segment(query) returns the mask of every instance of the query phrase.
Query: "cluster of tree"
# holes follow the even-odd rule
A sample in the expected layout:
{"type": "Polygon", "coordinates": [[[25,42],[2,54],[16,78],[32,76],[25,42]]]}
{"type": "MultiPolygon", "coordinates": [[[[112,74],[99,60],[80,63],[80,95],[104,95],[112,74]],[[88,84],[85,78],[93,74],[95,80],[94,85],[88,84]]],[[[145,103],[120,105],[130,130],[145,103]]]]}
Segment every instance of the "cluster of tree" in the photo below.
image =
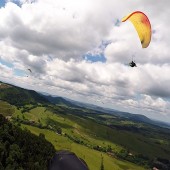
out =
{"type": "Polygon", "coordinates": [[[20,119],[18,115],[16,118],[13,118],[13,121],[17,123],[17,125],[19,125],[20,127],[21,123],[24,124],[29,125],[40,128],[41,129],[47,129],[55,131],[57,134],[62,134],[62,128],[59,126],[55,127],[50,125],[51,124],[47,125],[42,125],[39,118],[38,122],[30,120],[25,119],[24,115],[23,114],[23,119],[20,119]]]}
{"type": "Polygon", "coordinates": [[[117,124],[113,125],[114,124],[108,126],[114,129],[120,130],[124,130],[129,131],[136,133],[138,133],[145,130],[144,128],[143,130],[143,128],[130,125],[123,125],[119,124],[121,125],[115,125],[117,124]]]}
{"type": "Polygon", "coordinates": [[[101,163],[100,170],[104,170],[104,165],[103,160],[103,156],[101,156],[101,163]]]}
{"type": "Polygon", "coordinates": [[[141,154],[133,154],[128,151],[129,150],[123,149],[119,152],[115,153],[117,157],[118,157],[125,160],[132,162],[136,164],[144,166],[148,168],[151,164],[151,160],[147,157],[141,154]]]}
{"type": "Polygon", "coordinates": [[[122,159],[132,162],[136,164],[141,165],[147,168],[151,168],[156,167],[157,169],[164,170],[170,170],[170,160],[163,158],[155,158],[154,160],[150,159],[146,156],[145,156],[142,154],[134,154],[134,155],[129,153],[129,151],[125,149],[123,149],[118,153],[116,153],[116,156],[122,159]]]}
{"type": "Polygon", "coordinates": [[[90,145],[86,143],[82,140],[77,137],[69,135],[70,134],[65,134],[66,138],[67,137],[74,142],[88,147],[92,149],[97,150],[101,152],[112,152],[112,149],[110,145],[106,146],[102,147],[104,146],[94,145],[95,146],[91,145],[90,145]]]}
{"type": "Polygon", "coordinates": [[[27,106],[23,106],[21,112],[22,113],[28,112],[33,109],[39,106],[38,104],[35,104],[29,107],[27,106]]]}
{"type": "Polygon", "coordinates": [[[49,162],[55,153],[56,152],[53,145],[47,141],[46,140],[44,134],[41,134],[38,136],[31,134],[27,129],[23,130],[7,121],[5,117],[3,117],[0,113],[0,168],[1,170],[6,169],[35,169],[40,170],[47,169],[48,165],[49,162]]]}
{"type": "Polygon", "coordinates": [[[87,146],[86,142],[85,144],[84,141],[78,138],[79,137],[74,137],[70,135],[69,136],[66,132],[65,135],[67,137],[74,142],[80,144],[87,146]]]}
{"type": "Polygon", "coordinates": [[[152,166],[158,168],[156,169],[165,170],[169,170],[170,168],[170,160],[165,159],[161,158],[156,158],[158,159],[154,159],[152,165],[152,166]]]}
{"type": "Polygon", "coordinates": [[[62,128],[61,127],[57,127],[56,131],[58,134],[62,134],[62,128]]]}
{"type": "Polygon", "coordinates": [[[106,148],[105,146],[103,147],[98,145],[94,145],[96,146],[93,146],[93,149],[103,152],[112,152],[112,149],[110,145],[109,144],[106,148]]]}

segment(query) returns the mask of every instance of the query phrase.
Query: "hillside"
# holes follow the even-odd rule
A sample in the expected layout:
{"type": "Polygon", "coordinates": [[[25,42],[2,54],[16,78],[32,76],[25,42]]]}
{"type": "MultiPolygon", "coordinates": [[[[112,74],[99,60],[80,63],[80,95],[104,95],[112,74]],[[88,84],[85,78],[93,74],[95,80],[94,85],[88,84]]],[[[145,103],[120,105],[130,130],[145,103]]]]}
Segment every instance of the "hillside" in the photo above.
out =
{"type": "Polygon", "coordinates": [[[49,103],[47,99],[36,92],[32,90],[28,90],[18,87],[14,86],[4,83],[1,82],[0,89],[0,100],[6,101],[7,102],[13,105],[20,106],[22,106],[28,104],[47,103],[49,103]]]}
{"type": "Polygon", "coordinates": [[[59,97],[53,97],[49,95],[47,96],[43,95],[43,97],[47,99],[47,100],[53,104],[61,105],[65,105],[71,107],[78,107],[78,106],[73,104],[73,103],[69,101],[64,99],[65,98],[59,97]]]}
{"type": "Polygon", "coordinates": [[[44,170],[47,169],[49,162],[54,154],[55,154],[55,150],[52,144],[48,142],[45,138],[43,134],[39,134],[39,136],[34,135],[27,130],[22,130],[17,126],[12,124],[7,120],[0,113],[0,168],[1,170],[6,169],[40,169],[44,170]]]}
{"type": "Polygon", "coordinates": [[[137,114],[133,114],[128,112],[124,112],[113,109],[103,107],[94,105],[92,104],[84,103],[76,101],[66,98],[64,98],[65,100],[70,102],[71,103],[75,106],[81,107],[82,108],[86,108],[92,110],[99,111],[97,112],[104,113],[114,115],[114,116],[127,119],[138,122],[142,122],[154,125],[161,127],[168,128],[170,129],[170,124],[168,123],[156,120],[152,120],[147,117],[143,115],[137,114]]]}
{"type": "Polygon", "coordinates": [[[51,103],[59,105],[65,105],[69,107],[75,108],[82,110],[83,108],[90,111],[92,114],[92,112],[97,113],[102,113],[111,114],[117,117],[120,117],[128,119],[134,121],[141,122],[150,123],[154,124],[156,122],[154,122],[150,119],[143,115],[137,114],[132,114],[127,112],[123,112],[116,110],[102,107],[91,104],[84,103],[75,101],[67,98],[58,97],[54,97],[49,95],[48,96],[42,95],[47,99],[51,102],[51,103]]]}
{"type": "MultiPolygon", "coordinates": [[[[84,107],[77,106],[60,98],[55,98],[56,104],[49,101],[54,99],[47,100],[44,96],[40,95],[40,101],[38,97],[37,103],[33,95],[29,99],[37,104],[35,105],[31,105],[28,97],[28,104],[24,104],[18,108],[18,103],[10,105],[8,101],[0,101],[0,113],[10,117],[11,122],[19,123],[23,129],[26,128],[36,135],[43,133],[48,141],[52,143],[57,150],[63,149],[67,149],[76,153],[78,156],[86,161],[91,170],[97,170],[100,168],[101,160],[101,154],[103,154],[105,170],[115,169],[145,169],[140,166],[147,168],[155,166],[160,167],[169,167],[170,153],[170,130],[156,126],[146,122],[147,118],[140,115],[133,115],[138,116],[145,121],[141,121],[134,119],[132,114],[127,113],[125,117],[116,114],[112,114],[84,107]]],[[[31,91],[19,88],[20,93],[28,94],[31,91]]],[[[10,93],[3,92],[4,95],[10,96],[10,93]]],[[[7,88],[14,88],[12,86],[7,88]]],[[[12,94],[14,94],[13,89],[12,94]]]]}
{"type": "Polygon", "coordinates": [[[73,100],[60,97],[53,97],[49,95],[46,96],[46,95],[38,93],[32,90],[29,90],[18,87],[8,84],[1,82],[0,85],[0,100],[6,101],[11,104],[14,105],[19,106],[17,107],[22,106],[30,104],[37,105],[37,103],[46,104],[50,104],[65,105],[72,108],[76,108],[81,110],[84,108],[85,108],[91,112],[98,113],[103,113],[115,115],[116,117],[120,117],[128,119],[134,121],[138,122],[142,122],[151,124],[156,125],[161,127],[170,128],[170,125],[166,123],[152,120],[143,115],[136,114],[132,114],[127,112],[123,112],[112,109],[101,107],[90,104],[79,102],[73,100]]]}

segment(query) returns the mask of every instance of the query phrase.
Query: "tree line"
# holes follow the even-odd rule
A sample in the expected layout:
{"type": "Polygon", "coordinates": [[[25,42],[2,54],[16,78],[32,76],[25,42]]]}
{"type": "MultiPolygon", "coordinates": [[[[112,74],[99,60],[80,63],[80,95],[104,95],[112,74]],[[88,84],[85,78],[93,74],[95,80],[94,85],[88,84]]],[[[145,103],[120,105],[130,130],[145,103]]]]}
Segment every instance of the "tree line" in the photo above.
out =
{"type": "Polygon", "coordinates": [[[31,132],[26,129],[22,130],[18,126],[14,125],[8,121],[5,117],[0,114],[0,169],[3,170],[3,169],[8,170],[14,169],[23,170],[31,170],[35,169],[38,170],[42,170],[47,169],[49,162],[56,152],[54,146],[46,140],[44,134],[41,134],[38,136],[31,134],[31,132]]]}

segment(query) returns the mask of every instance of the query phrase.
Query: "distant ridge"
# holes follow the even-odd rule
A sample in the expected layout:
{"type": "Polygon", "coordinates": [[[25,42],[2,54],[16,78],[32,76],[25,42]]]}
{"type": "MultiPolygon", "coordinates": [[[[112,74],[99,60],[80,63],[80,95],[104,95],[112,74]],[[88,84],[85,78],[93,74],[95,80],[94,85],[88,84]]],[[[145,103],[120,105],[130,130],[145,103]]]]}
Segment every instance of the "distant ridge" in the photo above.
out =
{"type": "Polygon", "coordinates": [[[75,101],[74,100],[58,96],[56,97],[52,96],[47,93],[42,92],[42,93],[34,91],[35,90],[29,90],[6,83],[4,83],[0,81],[1,84],[0,89],[0,100],[3,100],[13,105],[19,106],[27,104],[35,104],[39,103],[46,104],[52,104],[63,105],[67,106],[71,108],[77,108],[75,109],[85,108],[89,110],[89,112],[94,113],[99,112],[97,113],[110,114],[117,116],[115,117],[125,118],[132,121],[139,122],[149,123],[150,124],[166,128],[170,128],[170,124],[163,122],[155,120],[152,120],[147,117],[143,115],[137,114],[133,114],[128,112],[124,112],[108,108],[103,108],[105,107],[98,106],[91,104],[75,101]]]}
{"type": "Polygon", "coordinates": [[[13,105],[19,106],[27,104],[31,104],[44,103],[49,103],[49,101],[44,97],[33,90],[27,90],[23,88],[18,87],[16,86],[1,82],[0,99],[1,100],[3,100],[13,105]]]}
{"type": "Polygon", "coordinates": [[[44,96],[47,100],[53,104],[68,105],[66,106],[75,107],[77,106],[75,105],[71,102],[61,97],[54,97],[50,95],[46,96],[44,96]]]}

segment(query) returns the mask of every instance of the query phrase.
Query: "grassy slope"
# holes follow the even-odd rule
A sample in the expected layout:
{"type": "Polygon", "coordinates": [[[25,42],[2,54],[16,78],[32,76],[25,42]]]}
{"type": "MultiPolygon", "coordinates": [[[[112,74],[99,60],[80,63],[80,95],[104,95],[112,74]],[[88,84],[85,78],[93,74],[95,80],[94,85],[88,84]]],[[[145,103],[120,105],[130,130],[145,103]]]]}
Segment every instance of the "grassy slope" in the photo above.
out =
{"type": "MultiPolygon", "coordinates": [[[[130,131],[112,129],[110,128],[96,123],[91,120],[85,120],[85,119],[73,116],[69,116],[69,119],[81,125],[83,130],[86,131],[87,135],[88,134],[94,135],[93,134],[97,134],[98,139],[108,139],[110,142],[124,146],[125,146],[131,150],[133,151],[133,150],[144,155],[146,155],[149,157],[154,158],[159,152],[159,156],[162,157],[164,157],[170,159],[169,151],[170,149],[167,144],[167,149],[164,144],[164,148],[169,152],[165,152],[161,145],[155,142],[152,138],[152,135],[150,138],[146,138],[145,135],[143,135],[136,133],[128,132],[130,131]],[[93,133],[91,131],[91,129],[93,129],[93,133]]],[[[168,140],[167,143],[169,143],[168,140]]]]}
{"type": "MultiPolygon", "coordinates": [[[[22,109],[19,110],[6,103],[1,101],[0,105],[0,109],[6,107],[11,109],[11,115],[14,111],[13,117],[18,117],[21,119],[30,120],[35,122],[40,123],[44,126],[49,125],[52,127],[59,126],[62,128],[63,132],[68,134],[71,136],[76,137],[82,140],[82,141],[90,146],[98,145],[104,147],[110,145],[114,151],[119,151],[122,149],[121,145],[127,147],[131,150],[135,150],[138,152],[142,153],[151,157],[158,155],[161,157],[166,157],[166,158],[170,156],[168,150],[169,142],[165,140],[160,140],[159,135],[157,140],[161,141],[163,145],[165,142],[167,146],[166,153],[160,144],[155,143],[156,138],[151,135],[149,139],[145,138],[143,135],[123,130],[118,130],[107,127],[97,123],[92,120],[81,117],[75,115],[63,114],[55,114],[43,107],[38,107],[31,110],[29,112],[21,113],[22,109]]],[[[56,133],[48,130],[40,129],[32,126],[22,125],[31,130],[32,133],[38,134],[42,131],[46,136],[47,140],[48,140],[55,146],[57,150],[60,149],[68,149],[74,152],[84,159],[84,157],[90,167],[95,170],[93,166],[97,167],[100,166],[101,158],[101,152],[99,152],[81,145],[71,142],[67,137],[56,135],[56,133]],[[90,158],[88,161],[88,156],[89,152],[94,158],[90,158]]],[[[123,167],[127,166],[131,169],[135,169],[130,167],[134,165],[124,161],[119,161],[114,164],[114,169],[128,169],[123,167]]],[[[104,157],[104,161],[106,162],[106,166],[111,164],[113,162],[118,160],[111,158],[108,156],[104,157]]],[[[26,106],[31,108],[31,105],[26,106]]],[[[127,122],[123,122],[126,124],[127,122]]],[[[139,167],[136,168],[139,169],[139,167]]]]}
{"type": "MultiPolygon", "coordinates": [[[[104,140],[97,137],[92,133],[88,134],[85,129],[80,126],[78,122],[75,121],[76,117],[72,121],[70,118],[71,116],[66,115],[54,114],[49,111],[48,111],[43,107],[38,107],[34,109],[33,109],[29,112],[22,114],[21,111],[16,109],[15,113],[12,115],[15,117],[19,116],[20,119],[23,119],[23,114],[25,119],[27,119],[32,120],[36,122],[39,120],[44,125],[50,124],[51,125],[56,125],[56,124],[62,127],[63,132],[68,134],[72,136],[76,136],[87,142],[91,145],[97,145],[104,146],[111,145],[113,149],[117,151],[121,149],[121,147],[112,143],[108,141],[102,141],[104,140]]],[[[73,142],[69,139],[66,137],[59,135],[52,131],[45,129],[40,129],[36,127],[31,126],[22,124],[22,127],[26,127],[27,128],[33,133],[37,135],[40,133],[44,133],[46,137],[46,139],[52,143],[55,147],[57,150],[66,149],[67,149],[74,152],[80,157],[86,161],[89,166],[91,170],[97,170],[100,168],[101,160],[101,152],[96,151],[87,147],[73,142]]],[[[126,167],[125,169],[130,169],[134,170],[138,169],[141,170],[145,168],[143,168],[134,164],[125,161],[121,161],[111,157],[106,154],[104,154],[103,153],[105,170],[110,170],[110,168],[115,169],[123,169],[122,167],[126,167]]]]}
{"type": "Polygon", "coordinates": [[[3,113],[4,116],[11,116],[15,111],[14,107],[12,106],[8,103],[0,100],[0,113],[3,113]]]}
{"type": "MultiPolygon", "coordinates": [[[[115,125],[122,125],[123,129],[127,125],[132,125],[136,126],[134,122],[124,121],[119,121],[117,117],[112,116],[108,115],[100,115],[101,119],[107,118],[106,124],[113,125],[112,128],[102,125],[104,123],[97,118],[98,113],[94,111],[88,109],[74,108],[62,105],[56,107],[51,105],[51,111],[47,110],[43,107],[40,107],[41,103],[46,104],[46,100],[36,93],[37,92],[30,91],[4,84],[1,84],[0,97],[1,98],[11,103],[13,103],[19,106],[18,109],[4,102],[0,102],[0,113],[6,114],[4,116],[9,116],[13,114],[13,118],[14,117],[21,120],[34,122],[32,125],[39,124],[43,126],[50,127],[54,130],[61,126],[63,132],[66,133],[72,137],[80,139],[84,143],[90,147],[88,148],[81,145],[80,146],[93,151],[95,150],[89,149],[97,145],[104,147],[110,145],[115,152],[120,151],[124,147],[130,150],[131,153],[141,153],[150,157],[151,158],[158,156],[164,158],[170,159],[170,135],[167,133],[161,134],[153,132],[149,127],[148,131],[140,133],[134,131],[122,129],[115,127],[115,125]],[[33,103],[36,108],[32,109],[28,112],[22,113],[23,109],[17,110],[23,106],[22,105],[28,104],[25,110],[29,110],[27,108],[32,107],[31,103],[33,103]],[[76,114],[82,115],[77,117],[76,114]],[[96,119],[99,122],[96,124],[96,119]],[[39,104],[36,104],[38,100],[39,104]],[[55,112],[57,114],[52,114],[55,112]]],[[[61,141],[57,145],[59,150],[61,148],[66,148],[72,150],[72,145],[79,145],[72,142],[66,137],[60,136],[61,141]],[[61,139],[64,138],[64,141],[61,139]]],[[[53,134],[50,139],[52,140],[53,134]]],[[[145,129],[148,127],[146,125],[145,129]]]]}
{"type": "MultiPolygon", "coordinates": [[[[77,137],[79,139],[90,146],[98,145],[104,147],[108,147],[106,146],[111,145],[113,151],[119,151],[123,148],[120,146],[125,146],[132,152],[134,151],[138,153],[142,153],[143,155],[147,155],[148,157],[153,158],[158,154],[161,157],[170,159],[169,149],[169,142],[164,139],[163,141],[167,142],[167,145],[162,146],[163,143],[159,144],[155,142],[155,137],[150,136],[150,138],[146,138],[145,135],[144,135],[123,130],[112,129],[103,125],[97,123],[92,120],[88,120],[85,118],[79,117],[75,115],[59,114],[54,114],[43,107],[38,107],[34,109],[33,109],[29,112],[24,113],[24,115],[25,119],[32,120],[36,122],[38,122],[38,121],[43,125],[49,125],[53,127],[57,126],[61,127],[64,133],[66,133],[75,138],[77,137]],[[164,149],[162,148],[166,148],[166,153],[164,149]]],[[[23,114],[19,113],[21,112],[16,111],[14,115],[18,114],[22,120],[23,114]]],[[[159,135],[158,138],[159,140],[159,135]]]]}
{"type": "Polygon", "coordinates": [[[18,106],[26,105],[27,104],[48,103],[49,103],[48,100],[36,92],[32,90],[26,90],[22,88],[10,85],[3,83],[1,83],[0,86],[0,100],[3,100],[11,104],[18,106]]]}
{"type": "MultiPolygon", "coordinates": [[[[51,142],[55,147],[58,150],[63,149],[67,149],[74,152],[80,157],[85,160],[91,170],[99,170],[101,162],[101,152],[96,151],[88,148],[84,146],[74,143],[65,137],[56,134],[56,133],[49,130],[43,129],[39,129],[39,128],[27,125],[22,125],[23,128],[27,128],[28,129],[33,133],[37,135],[39,135],[39,133],[44,133],[47,140],[51,142]]],[[[110,157],[106,154],[102,154],[104,158],[104,166],[105,170],[112,170],[110,169],[119,170],[125,169],[128,170],[143,170],[145,169],[141,167],[131,163],[124,161],[118,160],[114,158],[110,157]]]]}
{"type": "MultiPolygon", "coordinates": [[[[71,118],[73,116],[67,115],[53,114],[52,112],[48,111],[43,107],[38,107],[34,109],[33,109],[29,112],[27,112],[23,114],[21,112],[16,109],[15,114],[12,116],[17,117],[18,114],[19,116],[20,117],[18,118],[23,119],[23,115],[25,119],[30,120],[37,122],[40,121],[41,124],[45,126],[50,124],[52,126],[59,126],[62,128],[63,132],[75,137],[77,137],[90,145],[94,144],[98,145],[103,146],[111,145],[113,149],[118,151],[122,148],[117,145],[106,140],[105,141],[103,144],[103,139],[98,138],[94,133],[88,131],[90,130],[86,131],[86,126],[85,128],[81,126],[80,127],[81,121],[82,120],[77,120],[77,117],[74,117],[72,121],[71,118]]],[[[91,123],[87,121],[86,123],[88,124],[91,123]]],[[[82,119],[84,120],[83,117],[82,119]]]]}

